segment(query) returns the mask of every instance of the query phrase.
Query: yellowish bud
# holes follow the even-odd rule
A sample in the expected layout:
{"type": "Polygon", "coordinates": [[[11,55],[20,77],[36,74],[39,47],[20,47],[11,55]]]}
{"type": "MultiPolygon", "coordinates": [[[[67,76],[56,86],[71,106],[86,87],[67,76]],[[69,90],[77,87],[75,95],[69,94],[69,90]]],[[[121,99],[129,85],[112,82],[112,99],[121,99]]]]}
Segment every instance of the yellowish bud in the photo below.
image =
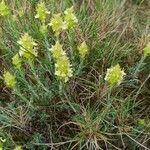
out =
{"type": "Polygon", "coordinates": [[[65,10],[64,15],[65,13],[64,20],[65,24],[67,28],[68,29],[72,29],[73,28],[77,25],[78,21],[77,17],[75,16],[73,6],[72,7],[65,10]]]}
{"type": "Polygon", "coordinates": [[[16,81],[15,76],[10,73],[11,72],[6,71],[3,76],[4,77],[4,81],[7,87],[10,88],[14,88],[16,84],[16,81]]]}
{"type": "Polygon", "coordinates": [[[107,69],[107,74],[106,72],[105,80],[112,86],[116,85],[120,85],[121,81],[122,82],[124,75],[126,75],[124,71],[121,69],[119,64],[115,65],[117,66],[112,67],[109,69],[107,69]]]}

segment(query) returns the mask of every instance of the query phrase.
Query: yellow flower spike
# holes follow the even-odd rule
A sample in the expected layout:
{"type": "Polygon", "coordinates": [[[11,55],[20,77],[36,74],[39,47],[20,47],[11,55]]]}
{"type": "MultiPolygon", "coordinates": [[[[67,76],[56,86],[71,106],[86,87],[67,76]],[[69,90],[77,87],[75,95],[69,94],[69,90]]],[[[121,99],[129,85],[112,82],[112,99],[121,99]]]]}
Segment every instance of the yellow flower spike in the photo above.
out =
{"type": "Polygon", "coordinates": [[[149,42],[144,49],[144,56],[150,56],[150,42],[149,42]]]}
{"type": "Polygon", "coordinates": [[[59,35],[62,30],[65,29],[64,23],[60,13],[56,14],[54,14],[52,18],[50,23],[49,24],[52,28],[52,30],[57,34],[55,35],[59,35]]]}
{"type": "Polygon", "coordinates": [[[60,60],[59,58],[56,62],[55,67],[55,74],[58,78],[60,80],[64,82],[67,82],[72,75],[73,73],[70,62],[67,56],[63,56],[63,58],[62,56],[60,60]]]}
{"type": "Polygon", "coordinates": [[[21,146],[17,146],[13,149],[16,150],[23,150],[21,146]]]}
{"type": "Polygon", "coordinates": [[[88,48],[85,41],[84,42],[83,41],[79,47],[78,46],[79,54],[81,59],[84,59],[86,55],[88,52],[88,48]]]}
{"type": "Polygon", "coordinates": [[[15,54],[17,55],[14,55],[12,59],[12,63],[16,68],[20,69],[21,67],[21,59],[19,55],[20,54],[15,54]]]}
{"type": "Polygon", "coordinates": [[[58,40],[54,46],[51,46],[53,47],[49,50],[51,51],[53,56],[55,60],[55,74],[58,78],[60,80],[64,82],[67,82],[72,75],[73,73],[70,62],[66,54],[63,50],[62,46],[59,42],[58,40]]]}
{"type": "Polygon", "coordinates": [[[60,59],[61,59],[62,55],[63,56],[67,54],[63,51],[62,46],[59,42],[60,41],[56,41],[56,44],[52,46],[53,47],[49,50],[52,52],[54,59],[57,59],[55,60],[60,59]]]}
{"type": "Polygon", "coordinates": [[[36,14],[35,18],[37,18],[42,22],[44,23],[47,15],[51,13],[47,10],[47,9],[44,2],[40,2],[37,6],[36,10],[37,14],[36,14]]]}
{"type": "Polygon", "coordinates": [[[0,16],[6,16],[10,14],[10,11],[8,7],[5,3],[4,0],[2,0],[0,4],[0,16]]]}
{"type": "Polygon", "coordinates": [[[125,73],[121,68],[119,64],[117,64],[117,65],[108,69],[107,68],[107,72],[105,78],[105,79],[111,86],[120,85],[121,81],[122,83],[123,78],[126,74],[125,73]]]}
{"type": "Polygon", "coordinates": [[[74,13],[74,11],[73,6],[70,8],[66,9],[64,13],[65,15],[64,17],[64,21],[66,25],[67,29],[71,29],[75,27],[78,22],[78,20],[74,13]]]}
{"type": "Polygon", "coordinates": [[[21,45],[19,53],[20,56],[22,56],[28,60],[30,60],[30,61],[35,57],[37,57],[37,52],[35,48],[37,45],[34,41],[32,37],[27,34],[29,33],[25,33],[20,39],[18,42],[18,44],[20,44],[21,45]]]}
{"type": "Polygon", "coordinates": [[[142,126],[145,126],[146,122],[145,123],[145,119],[138,119],[138,124],[142,126]]]}
{"type": "Polygon", "coordinates": [[[3,76],[4,77],[4,81],[7,87],[10,88],[14,88],[16,84],[16,80],[14,75],[10,74],[10,72],[6,71],[3,76]]]}
{"type": "Polygon", "coordinates": [[[23,17],[25,14],[25,10],[24,12],[23,8],[20,8],[20,10],[18,12],[19,17],[23,17]]]}

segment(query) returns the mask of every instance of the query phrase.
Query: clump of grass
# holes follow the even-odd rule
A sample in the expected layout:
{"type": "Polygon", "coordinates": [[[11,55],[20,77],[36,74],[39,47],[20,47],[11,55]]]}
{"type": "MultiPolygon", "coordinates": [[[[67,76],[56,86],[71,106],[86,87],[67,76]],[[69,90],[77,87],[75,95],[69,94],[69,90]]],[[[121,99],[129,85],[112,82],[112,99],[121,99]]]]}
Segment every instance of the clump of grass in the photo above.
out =
{"type": "Polygon", "coordinates": [[[149,1],[136,1],[102,0],[73,2],[70,0],[58,1],[50,0],[44,1],[16,1],[11,2],[7,1],[0,2],[0,42],[1,58],[0,63],[2,67],[0,74],[1,83],[0,88],[1,92],[0,99],[0,148],[7,149],[56,149],[88,149],[92,150],[97,149],[149,149],[150,118],[149,117],[149,102],[150,98],[149,87],[150,70],[149,69],[150,48],[149,41],[149,26],[150,26],[148,9],[150,6],[149,1]]]}

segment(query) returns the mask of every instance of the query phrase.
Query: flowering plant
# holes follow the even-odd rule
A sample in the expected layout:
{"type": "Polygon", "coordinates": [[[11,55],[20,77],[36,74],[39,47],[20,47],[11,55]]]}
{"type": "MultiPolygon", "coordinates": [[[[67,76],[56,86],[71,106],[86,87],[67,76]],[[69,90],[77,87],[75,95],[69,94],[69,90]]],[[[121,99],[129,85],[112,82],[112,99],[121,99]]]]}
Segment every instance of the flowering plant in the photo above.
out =
{"type": "Polygon", "coordinates": [[[10,14],[10,11],[8,7],[5,3],[4,0],[2,0],[0,4],[0,16],[6,16],[10,14]]]}
{"type": "Polygon", "coordinates": [[[4,76],[4,81],[7,87],[10,88],[14,88],[16,84],[16,80],[15,76],[10,73],[11,72],[6,71],[5,73],[4,71],[3,78],[4,76]]]}
{"type": "Polygon", "coordinates": [[[116,85],[120,85],[121,81],[122,83],[123,78],[126,74],[125,73],[121,68],[119,64],[117,64],[117,65],[108,69],[107,70],[106,77],[105,75],[105,80],[112,86],[116,85]]]}

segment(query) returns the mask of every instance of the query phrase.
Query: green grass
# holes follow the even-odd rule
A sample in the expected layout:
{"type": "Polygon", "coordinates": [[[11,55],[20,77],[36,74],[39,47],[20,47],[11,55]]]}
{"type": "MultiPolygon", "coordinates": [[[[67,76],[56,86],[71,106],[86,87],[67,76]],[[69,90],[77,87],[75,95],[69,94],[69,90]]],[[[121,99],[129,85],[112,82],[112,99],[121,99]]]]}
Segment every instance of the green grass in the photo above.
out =
{"type": "Polygon", "coordinates": [[[50,26],[48,28],[48,33],[44,36],[39,30],[41,23],[38,19],[35,19],[36,11],[36,7],[39,1],[35,0],[22,1],[16,0],[11,1],[7,0],[6,2],[11,10],[11,15],[4,17],[0,16],[0,63],[1,67],[0,76],[0,137],[7,140],[3,144],[4,150],[12,150],[15,146],[20,145],[26,150],[47,150],[52,149],[71,150],[75,149],[92,150],[103,149],[114,150],[116,149],[121,150],[125,149],[130,150],[150,149],[149,143],[150,127],[150,111],[149,107],[150,101],[150,57],[143,57],[143,50],[150,39],[150,2],[147,0],[86,0],[82,1],[62,0],[45,0],[46,6],[51,13],[46,19],[46,24],[50,23],[53,13],[63,13],[65,9],[74,6],[75,13],[78,20],[77,26],[72,30],[62,32],[59,39],[72,65],[73,75],[66,83],[60,81],[55,75],[55,61],[49,49],[55,44],[56,38],[50,26]],[[28,33],[35,41],[38,45],[37,47],[38,55],[32,64],[23,59],[21,70],[16,69],[12,62],[12,57],[19,51],[20,46],[17,42],[24,33],[28,33]],[[108,68],[119,63],[124,70],[126,74],[123,81],[119,86],[111,87],[104,79],[108,68]],[[13,89],[6,87],[3,76],[5,70],[9,71],[16,77],[17,83],[13,89]],[[84,60],[80,59],[77,47],[82,41],[86,41],[89,51],[84,60]],[[17,15],[23,9],[23,15],[17,15]]]}

